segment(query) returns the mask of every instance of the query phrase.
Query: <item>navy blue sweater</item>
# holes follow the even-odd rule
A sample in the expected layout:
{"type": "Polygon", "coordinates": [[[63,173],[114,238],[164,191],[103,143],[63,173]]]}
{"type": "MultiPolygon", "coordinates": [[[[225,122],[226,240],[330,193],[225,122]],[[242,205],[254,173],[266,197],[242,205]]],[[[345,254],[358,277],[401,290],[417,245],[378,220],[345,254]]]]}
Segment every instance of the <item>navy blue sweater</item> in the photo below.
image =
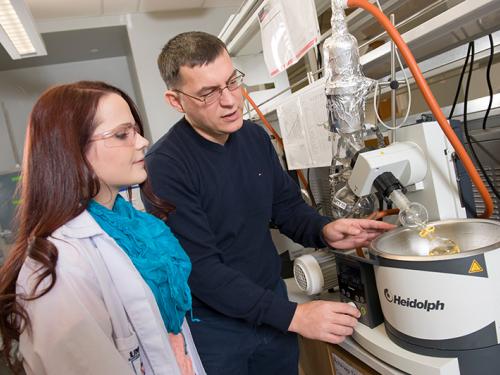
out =
{"type": "Polygon", "coordinates": [[[287,330],[297,305],[277,295],[272,291],[280,280],[280,259],[270,236],[269,225],[271,221],[276,224],[281,232],[297,242],[309,247],[324,247],[320,235],[321,229],[330,219],[321,216],[302,200],[298,186],[282,168],[268,135],[262,128],[246,120],[241,129],[230,135],[225,145],[210,142],[196,133],[186,120],[182,119],[150,149],[146,157],[147,169],[155,194],[176,206],[176,210],[170,214],[167,222],[190,257],[193,267],[189,281],[193,296],[193,315],[202,317],[209,312],[244,320],[254,325],[267,324],[283,331],[287,330]]]}

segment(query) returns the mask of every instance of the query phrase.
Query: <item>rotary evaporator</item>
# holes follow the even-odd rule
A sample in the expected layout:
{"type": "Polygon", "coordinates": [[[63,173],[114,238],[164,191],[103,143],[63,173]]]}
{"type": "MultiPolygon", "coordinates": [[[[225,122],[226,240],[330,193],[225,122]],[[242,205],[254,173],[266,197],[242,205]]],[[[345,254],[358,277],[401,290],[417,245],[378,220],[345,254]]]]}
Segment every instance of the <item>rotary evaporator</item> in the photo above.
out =
{"type": "Polygon", "coordinates": [[[396,360],[384,346],[382,336],[407,351],[437,358],[454,358],[456,367],[460,374],[477,374],[477,364],[481,363],[481,374],[497,374],[500,363],[500,222],[486,219],[492,214],[492,200],[459,139],[444,116],[408,48],[390,22],[377,7],[363,0],[332,0],[332,36],[325,41],[323,50],[330,132],[336,133],[338,140],[334,147],[329,182],[333,218],[355,217],[382,218],[387,215],[396,215],[401,226],[377,238],[368,249],[347,252],[328,249],[295,260],[295,274],[299,287],[310,295],[334,287],[339,290],[341,301],[355,303],[362,315],[353,337],[364,348],[386,362],[409,373],[425,373],[425,367],[408,360],[396,360]],[[361,70],[357,41],[348,31],[343,10],[347,7],[361,7],[373,14],[382,24],[403,56],[436,120],[398,128],[397,141],[386,145],[380,141],[377,149],[368,149],[365,145],[367,128],[364,120],[365,98],[376,88],[376,82],[364,76],[361,70]],[[478,218],[471,218],[459,196],[460,184],[474,184],[485,202],[485,212],[478,218]],[[470,178],[457,179],[457,168],[465,168],[470,178]],[[334,268],[338,279],[331,275],[334,268]]]}

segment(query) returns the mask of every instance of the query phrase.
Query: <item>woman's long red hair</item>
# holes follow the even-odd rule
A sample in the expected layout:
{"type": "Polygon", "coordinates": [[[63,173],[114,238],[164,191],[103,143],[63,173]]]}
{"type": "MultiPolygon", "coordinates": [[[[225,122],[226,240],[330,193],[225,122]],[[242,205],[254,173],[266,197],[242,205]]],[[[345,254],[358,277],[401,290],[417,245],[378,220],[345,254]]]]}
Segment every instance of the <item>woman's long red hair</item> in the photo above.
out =
{"type": "MultiPolygon", "coordinates": [[[[21,298],[28,301],[39,298],[50,291],[57,279],[56,268],[58,253],[56,248],[47,238],[58,228],[81,213],[99,190],[100,183],[85,156],[89,140],[95,128],[95,117],[99,101],[104,95],[115,94],[120,95],[128,104],[135,120],[143,135],[143,126],[135,105],[128,95],[116,88],[102,82],[81,81],[77,83],[53,87],[44,92],[36,103],[30,115],[26,138],[20,184],[20,204],[16,217],[17,229],[16,239],[4,264],[0,270],[0,333],[3,338],[3,354],[10,368],[16,372],[19,368],[20,363],[10,356],[13,341],[18,339],[22,330],[30,328],[30,320],[26,311],[19,302],[21,298]],[[38,262],[42,271],[38,277],[36,287],[26,295],[16,295],[16,280],[27,256],[38,262]],[[38,291],[39,284],[48,277],[48,286],[38,291]]],[[[171,207],[152,196],[149,201],[163,208],[163,212],[167,212],[171,207]]],[[[145,191],[146,197],[151,190],[146,182],[145,191]]]]}

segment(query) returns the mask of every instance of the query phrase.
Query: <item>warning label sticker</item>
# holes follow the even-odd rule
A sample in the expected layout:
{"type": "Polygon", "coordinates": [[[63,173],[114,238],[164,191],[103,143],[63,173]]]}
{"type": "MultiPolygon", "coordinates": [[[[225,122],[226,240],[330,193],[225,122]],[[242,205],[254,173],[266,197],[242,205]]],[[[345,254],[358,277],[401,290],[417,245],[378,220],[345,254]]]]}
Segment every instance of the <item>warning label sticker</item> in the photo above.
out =
{"type": "Polygon", "coordinates": [[[477,273],[482,272],[485,270],[481,266],[478,261],[474,259],[471,264],[469,268],[468,274],[469,273],[477,273]]]}

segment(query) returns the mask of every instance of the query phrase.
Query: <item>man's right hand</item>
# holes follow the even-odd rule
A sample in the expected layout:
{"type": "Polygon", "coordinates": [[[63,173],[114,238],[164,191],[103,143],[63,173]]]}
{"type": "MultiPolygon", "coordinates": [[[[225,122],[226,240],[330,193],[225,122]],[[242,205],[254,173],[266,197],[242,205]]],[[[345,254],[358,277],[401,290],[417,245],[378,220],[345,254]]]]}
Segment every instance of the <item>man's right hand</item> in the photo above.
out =
{"type": "Polygon", "coordinates": [[[288,330],[299,334],[304,337],[336,344],[343,342],[347,336],[353,335],[353,328],[357,325],[357,320],[360,316],[359,310],[346,303],[326,301],[313,301],[298,305],[288,330]]]}

